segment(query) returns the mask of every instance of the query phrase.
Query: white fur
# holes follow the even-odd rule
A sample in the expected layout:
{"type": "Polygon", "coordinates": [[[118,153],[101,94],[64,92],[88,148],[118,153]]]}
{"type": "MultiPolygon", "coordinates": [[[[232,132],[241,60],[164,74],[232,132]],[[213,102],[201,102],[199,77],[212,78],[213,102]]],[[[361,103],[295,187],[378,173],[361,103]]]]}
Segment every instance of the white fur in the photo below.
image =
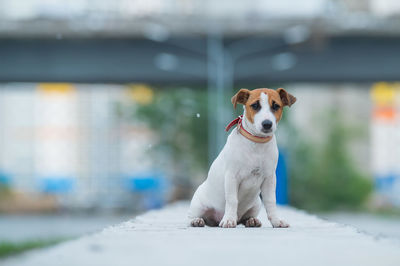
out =
{"type": "Polygon", "coordinates": [[[231,132],[223,149],[211,166],[206,180],[197,189],[192,199],[189,213],[189,217],[198,223],[200,217],[206,220],[215,220],[217,224],[222,227],[235,227],[239,221],[257,217],[262,204],[261,205],[260,192],[263,198],[262,202],[267,212],[268,218],[274,227],[288,227],[288,224],[278,218],[276,210],[276,201],[275,197],[276,181],[276,177],[275,172],[278,159],[278,150],[276,140],[274,133],[276,129],[276,120],[269,107],[267,95],[261,94],[260,103],[262,107],[254,117],[254,123],[249,122],[244,114],[243,126],[246,130],[253,134],[261,136],[273,135],[271,140],[266,143],[256,143],[249,140],[240,134],[236,128],[231,132]],[[266,134],[261,131],[262,126],[261,123],[266,119],[273,121],[273,129],[271,133],[266,134]]]}
{"type": "Polygon", "coordinates": [[[268,97],[265,93],[261,93],[260,96],[260,103],[261,107],[260,111],[258,111],[254,117],[254,124],[256,131],[257,132],[253,132],[253,134],[258,135],[271,135],[276,129],[276,119],[275,115],[271,112],[270,106],[268,101],[268,97]],[[272,131],[272,133],[267,134],[263,134],[262,130],[261,132],[262,126],[262,122],[266,120],[269,120],[273,122],[272,131]]]}

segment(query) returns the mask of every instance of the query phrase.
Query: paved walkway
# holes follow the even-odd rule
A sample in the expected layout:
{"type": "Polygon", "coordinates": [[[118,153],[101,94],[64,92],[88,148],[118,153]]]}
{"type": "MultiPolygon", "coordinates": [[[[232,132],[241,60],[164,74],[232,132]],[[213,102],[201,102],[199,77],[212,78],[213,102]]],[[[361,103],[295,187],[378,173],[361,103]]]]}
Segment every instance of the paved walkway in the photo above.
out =
{"type": "Polygon", "coordinates": [[[51,248],[33,252],[2,262],[2,265],[27,265],[31,266],[76,265],[116,265],[169,265],[173,266],[214,265],[269,265],[273,266],[284,265],[385,265],[400,265],[400,243],[392,239],[376,238],[359,232],[354,228],[322,220],[316,217],[291,208],[279,208],[280,215],[291,224],[291,228],[285,229],[272,229],[267,221],[264,213],[260,217],[264,223],[263,228],[245,228],[241,226],[233,229],[211,228],[191,228],[187,226],[186,214],[188,206],[186,203],[179,203],[158,211],[151,211],[130,221],[105,229],[99,233],[61,244],[51,248]]]}
{"type": "Polygon", "coordinates": [[[113,225],[127,220],[134,216],[125,213],[113,215],[111,214],[98,214],[98,213],[83,215],[70,214],[32,215],[28,214],[18,215],[10,215],[0,214],[0,241],[19,242],[42,240],[50,240],[68,238],[73,238],[100,231],[107,226],[113,225]]]}
{"type": "Polygon", "coordinates": [[[331,221],[338,222],[338,223],[351,225],[362,231],[367,233],[378,237],[395,238],[400,242],[400,217],[397,216],[381,215],[367,213],[335,212],[330,213],[322,213],[317,215],[331,221]]]}

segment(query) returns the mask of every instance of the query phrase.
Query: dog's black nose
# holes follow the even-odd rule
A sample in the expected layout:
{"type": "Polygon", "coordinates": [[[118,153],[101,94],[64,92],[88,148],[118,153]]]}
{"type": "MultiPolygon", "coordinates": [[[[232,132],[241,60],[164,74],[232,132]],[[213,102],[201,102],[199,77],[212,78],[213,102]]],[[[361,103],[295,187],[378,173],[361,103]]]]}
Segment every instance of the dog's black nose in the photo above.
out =
{"type": "Polygon", "coordinates": [[[262,125],[263,129],[267,130],[271,129],[273,124],[271,120],[264,120],[262,123],[262,125]]]}

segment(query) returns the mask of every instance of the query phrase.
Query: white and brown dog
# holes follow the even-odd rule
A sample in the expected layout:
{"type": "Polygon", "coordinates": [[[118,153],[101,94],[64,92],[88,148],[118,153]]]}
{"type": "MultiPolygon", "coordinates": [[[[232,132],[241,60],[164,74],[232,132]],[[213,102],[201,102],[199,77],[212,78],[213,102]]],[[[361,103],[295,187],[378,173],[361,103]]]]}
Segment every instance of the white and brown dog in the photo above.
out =
{"type": "Polygon", "coordinates": [[[233,125],[238,124],[228,137],[226,144],[211,166],[207,178],[197,189],[191,202],[189,216],[193,227],[213,226],[228,227],[235,227],[239,222],[248,227],[260,227],[261,223],[257,218],[263,201],[269,219],[273,227],[288,227],[289,225],[278,217],[276,207],[276,168],[278,160],[278,149],[274,133],[281,118],[283,106],[291,106],[297,99],[282,88],[275,90],[262,88],[253,90],[241,89],[231,100],[234,107],[239,103],[244,105],[244,113],[226,127],[227,132],[233,125]]]}

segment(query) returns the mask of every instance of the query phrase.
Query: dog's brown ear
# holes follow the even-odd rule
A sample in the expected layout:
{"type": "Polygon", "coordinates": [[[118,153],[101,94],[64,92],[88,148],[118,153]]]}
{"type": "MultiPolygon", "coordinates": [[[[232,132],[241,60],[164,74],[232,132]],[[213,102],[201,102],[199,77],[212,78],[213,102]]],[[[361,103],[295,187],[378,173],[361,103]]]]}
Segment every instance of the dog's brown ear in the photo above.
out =
{"type": "Polygon", "coordinates": [[[282,88],[278,88],[277,91],[281,99],[284,106],[289,106],[289,107],[295,103],[297,99],[292,95],[282,88]]]}
{"type": "Polygon", "coordinates": [[[247,89],[240,89],[231,99],[231,101],[235,109],[236,109],[237,103],[244,104],[246,103],[250,95],[250,91],[247,89]]]}

